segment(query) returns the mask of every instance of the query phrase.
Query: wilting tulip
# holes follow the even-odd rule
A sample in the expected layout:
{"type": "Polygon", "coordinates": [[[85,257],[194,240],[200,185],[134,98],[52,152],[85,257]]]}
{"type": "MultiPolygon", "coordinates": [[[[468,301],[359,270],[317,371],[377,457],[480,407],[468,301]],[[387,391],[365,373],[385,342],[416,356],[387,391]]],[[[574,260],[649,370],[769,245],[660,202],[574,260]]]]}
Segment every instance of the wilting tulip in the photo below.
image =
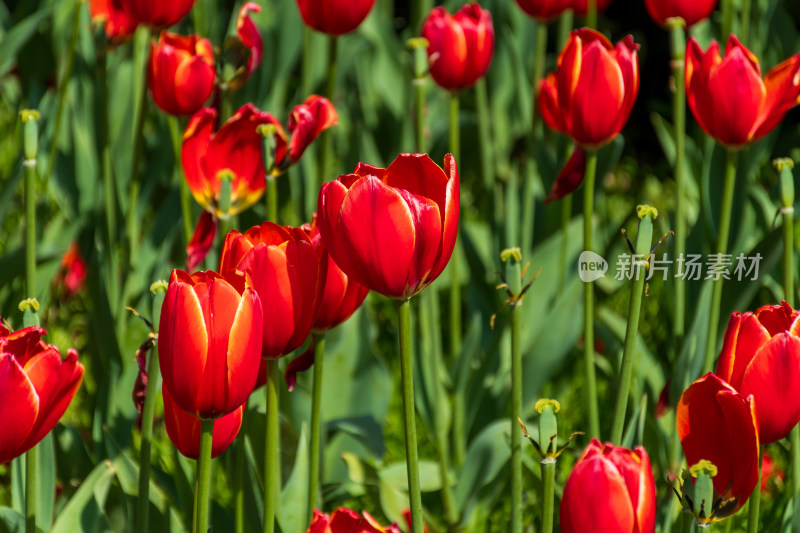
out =
{"type": "Polygon", "coordinates": [[[263,53],[263,41],[260,33],[254,22],[248,15],[250,12],[259,13],[261,10],[261,6],[254,2],[248,2],[243,5],[238,14],[236,26],[238,37],[242,43],[249,51],[249,55],[245,78],[246,80],[256,69],[261,61],[263,53]]]}
{"type": "Polygon", "coordinates": [[[356,512],[352,510],[344,508],[338,508],[330,516],[315,509],[313,519],[306,533],[401,533],[396,523],[386,527],[380,525],[378,521],[367,512],[363,511],[363,517],[356,512]]]}
{"type": "Polygon", "coordinates": [[[689,466],[693,466],[703,460],[709,461],[716,466],[718,473],[713,479],[714,499],[707,511],[705,521],[719,521],[733,514],[743,506],[758,482],[759,452],[759,436],[756,418],[756,403],[752,396],[744,397],[713,373],[709,373],[697,380],[685,390],[680,399],[676,412],[678,434],[689,466]]]}
{"type": "Polygon", "coordinates": [[[572,8],[573,0],[516,0],[516,2],[525,13],[538,21],[545,22],[559,16],[567,10],[572,8]]]}
{"type": "Polygon", "coordinates": [[[352,32],[360,25],[367,16],[375,3],[375,0],[296,0],[302,18],[305,24],[315,30],[335,36],[352,32]]]}
{"type": "Polygon", "coordinates": [[[103,21],[105,32],[108,40],[114,43],[121,42],[131,38],[138,25],[137,20],[133,18],[123,10],[121,0],[90,0],[89,5],[90,14],[92,21],[103,21]]]}
{"type": "Polygon", "coordinates": [[[343,175],[336,180],[323,185],[318,199],[318,224],[323,243],[338,266],[350,277],[368,288],[391,298],[402,300],[409,298],[423,289],[440,275],[451,257],[457,237],[460,187],[456,162],[449,153],[444,159],[444,171],[425,154],[400,154],[386,170],[359,162],[353,174],[343,175]]]}
{"type": "Polygon", "coordinates": [[[575,191],[580,185],[584,179],[587,159],[587,155],[585,151],[579,147],[575,147],[570,158],[564,167],[560,172],[552,187],[550,195],[545,199],[544,203],[546,204],[559,199],[575,191]]]}
{"type": "MultiPolygon", "coordinates": [[[[192,459],[197,459],[200,455],[201,420],[178,407],[170,395],[168,388],[163,387],[164,409],[164,420],[167,433],[172,442],[181,454],[192,459]]],[[[214,421],[211,458],[215,458],[228,448],[236,438],[241,427],[245,404],[244,403],[232,412],[214,421]]]]}
{"type": "Polygon", "coordinates": [[[195,36],[183,36],[162,31],[158,42],[152,44],[148,75],[148,85],[154,100],[160,109],[174,115],[189,115],[199,110],[212,93],[216,75],[213,49],[209,40],[195,36]]]}
{"type": "Polygon", "coordinates": [[[655,485],[649,458],[644,448],[640,446],[633,450],[602,443],[594,438],[577,462],[565,485],[560,508],[560,523],[562,533],[653,533],[655,529],[655,485]]]}
{"type": "Polygon", "coordinates": [[[251,278],[253,287],[265,304],[262,322],[263,338],[262,359],[274,359],[286,355],[302,345],[309,334],[322,296],[327,262],[322,262],[322,252],[316,249],[303,229],[280,226],[268,221],[242,234],[233,230],[226,237],[220,259],[220,271],[239,288],[244,286],[246,277],[251,278]]]}
{"type": "Polygon", "coordinates": [[[273,176],[279,176],[298,161],[308,146],[325,130],[338,123],[338,115],[334,106],[327,98],[316,95],[311,95],[302,104],[295,106],[289,116],[287,123],[287,128],[291,136],[287,143],[287,137],[281,128],[277,130],[276,146],[274,157],[274,167],[268,170],[273,176]]]}
{"type": "Polygon", "coordinates": [[[190,11],[196,0],[172,0],[168,1],[160,0],[118,0],[123,9],[140,24],[144,24],[156,27],[166,27],[171,26],[179,21],[190,11]]]}
{"type": "Polygon", "coordinates": [[[321,332],[329,330],[346,321],[362,304],[369,291],[366,287],[351,279],[341,270],[324,248],[318,226],[316,213],[311,224],[305,228],[315,248],[323,250],[323,261],[327,261],[327,272],[324,287],[324,293],[317,312],[312,329],[316,332],[321,332]]]}
{"type": "Polygon", "coordinates": [[[430,73],[436,83],[445,89],[456,90],[471,86],[486,73],[491,62],[494,48],[494,32],[491,15],[488,10],[484,10],[476,2],[464,6],[452,16],[445,7],[439,6],[432,10],[422,27],[422,37],[428,40],[429,45],[427,49],[430,63],[430,73]]]}
{"type": "Polygon", "coordinates": [[[688,104],[695,118],[704,131],[723,145],[735,149],[757,140],[768,134],[798,102],[800,95],[800,54],[796,54],[770,70],[763,80],[758,59],[731,34],[724,57],[720,58],[719,47],[715,40],[705,53],[694,38],[689,40],[686,56],[686,87],[688,104]]]}
{"type": "MultiPolygon", "coordinates": [[[[575,13],[580,16],[585,16],[588,11],[588,0],[572,0],[572,7],[575,13]]],[[[598,14],[604,12],[608,7],[612,0],[596,0],[595,3],[598,14]]]]}
{"type": "Polygon", "coordinates": [[[645,0],[645,5],[652,19],[660,25],[665,26],[668,18],[679,17],[685,21],[687,28],[709,17],[717,4],[719,0],[645,0]]]}
{"type": "Polygon", "coordinates": [[[627,122],[639,89],[638,46],[629,35],[614,46],[605,36],[591,29],[585,28],[573,31],[569,40],[560,54],[556,71],[549,74],[540,84],[538,102],[545,123],[551,128],[568,135],[584,148],[590,150],[598,148],[613,140],[627,122]]]}
{"type": "Polygon", "coordinates": [[[181,409],[204,419],[219,418],[232,412],[244,403],[254,388],[260,361],[260,350],[262,339],[261,325],[263,321],[261,300],[251,286],[243,284],[239,292],[216,272],[199,272],[191,275],[179,270],[173,270],[161,313],[158,345],[164,386],[181,409]]]}
{"type": "Polygon", "coordinates": [[[800,420],[800,396],[796,393],[800,387],[800,314],[783,301],[782,305],[761,306],[755,313],[733,313],[729,321],[716,374],[745,397],[752,395],[755,399],[755,405],[761,445],[766,445],[784,438],[800,420]]]}
{"type": "Polygon", "coordinates": [[[263,139],[256,129],[263,124],[275,124],[279,129],[280,123],[271,114],[257,110],[251,103],[242,107],[215,132],[218,114],[215,108],[203,108],[192,116],[184,134],[181,153],[182,164],[187,183],[196,201],[205,209],[220,219],[237,214],[250,206],[260,198],[266,186],[262,144],[263,139]],[[227,206],[219,204],[223,180],[230,180],[230,198],[227,206]]]}
{"type": "Polygon", "coordinates": [[[41,337],[46,331],[37,327],[29,327],[12,333],[0,323],[0,423],[4,429],[0,433],[0,465],[23,454],[40,442],[55,426],[70,404],[81,383],[85,368],[77,360],[78,354],[73,348],[68,351],[66,359],[62,359],[58,349],[41,341],[41,337]]]}

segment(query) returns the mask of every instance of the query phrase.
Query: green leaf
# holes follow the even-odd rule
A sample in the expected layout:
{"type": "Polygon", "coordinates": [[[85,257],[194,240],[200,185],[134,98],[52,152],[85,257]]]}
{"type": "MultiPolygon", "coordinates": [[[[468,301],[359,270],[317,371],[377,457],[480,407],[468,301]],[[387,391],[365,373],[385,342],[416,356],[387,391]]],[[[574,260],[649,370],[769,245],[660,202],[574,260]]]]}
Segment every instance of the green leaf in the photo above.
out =
{"type": "Polygon", "coordinates": [[[306,510],[308,494],[308,481],[309,461],[308,436],[304,424],[301,430],[294,467],[280,497],[280,506],[277,510],[277,519],[282,531],[303,531],[308,525],[306,521],[306,510]]]}
{"type": "Polygon", "coordinates": [[[106,502],[111,484],[117,474],[111,461],[103,461],[83,480],[79,488],[58,516],[50,533],[71,533],[96,531],[109,527],[104,512],[106,502]]]}

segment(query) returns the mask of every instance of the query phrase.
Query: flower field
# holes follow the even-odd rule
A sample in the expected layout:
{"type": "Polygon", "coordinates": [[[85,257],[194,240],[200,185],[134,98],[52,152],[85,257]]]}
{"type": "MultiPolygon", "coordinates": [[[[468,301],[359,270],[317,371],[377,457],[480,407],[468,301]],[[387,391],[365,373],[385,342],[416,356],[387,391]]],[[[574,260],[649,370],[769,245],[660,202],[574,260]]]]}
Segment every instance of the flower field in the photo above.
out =
{"type": "Polygon", "coordinates": [[[694,531],[800,533],[800,373],[799,247],[794,162],[800,161],[800,8],[793,0],[485,0],[478,2],[417,0],[38,0],[0,4],[0,296],[0,533],[150,532],[377,533],[688,533],[694,531]]]}

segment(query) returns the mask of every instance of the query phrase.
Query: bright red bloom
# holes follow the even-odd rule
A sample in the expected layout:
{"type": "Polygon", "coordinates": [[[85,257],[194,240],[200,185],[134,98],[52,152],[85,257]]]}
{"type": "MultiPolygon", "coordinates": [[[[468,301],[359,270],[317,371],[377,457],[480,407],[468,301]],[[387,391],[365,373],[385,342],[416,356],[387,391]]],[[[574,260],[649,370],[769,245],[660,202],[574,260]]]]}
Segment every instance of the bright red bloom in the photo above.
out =
{"type": "Polygon", "coordinates": [[[537,20],[543,22],[548,21],[559,16],[567,10],[572,8],[573,0],[516,0],[516,2],[525,13],[537,20]]]}
{"type": "Polygon", "coordinates": [[[60,270],[55,281],[56,285],[65,289],[67,298],[73,296],[83,288],[87,273],[87,265],[80,253],[80,249],[77,243],[73,242],[62,257],[60,270]]]}
{"type": "Polygon", "coordinates": [[[21,455],[39,443],[55,426],[70,404],[81,383],[85,368],[77,360],[78,354],[73,348],[68,351],[66,359],[62,359],[58,349],[41,341],[41,336],[47,332],[35,326],[12,332],[0,324],[0,424],[3,429],[0,433],[0,465],[21,455]]]}
{"type": "Polygon", "coordinates": [[[280,123],[271,114],[257,110],[251,103],[242,107],[216,131],[218,116],[215,108],[203,108],[192,116],[184,134],[181,153],[182,166],[190,191],[199,204],[219,218],[235,215],[252,205],[261,197],[266,186],[263,152],[263,138],[256,128],[263,124],[272,124],[280,129],[280,123]],[[225,211],[219,204],[223,178],[232,180],[230,204],[225,211]]]}
{"type": "Polygon", "coordinates": [[[315,509],[313,518],[306,533],[401,533],[396,524],[386,527],[382,526],[366,511],[363,512],[363,517],[356,512],[342,507],[335,510],[330,516],[315,509]]]}
{"type": "Polygon", "coordinates": [[[336,180],[323,185],[318,200],[318,224],[323,243],[333,259],[346,275],[372,290],[394,299],[408,299],[426,287],[440,275],[452,255],[457,235],[460,191],[456,162],[450,154],[445,156],[443,171],[425,154],[400,154],[386,170],[359,162],[353,174],[343,175],[336,180]]]}
{"type": "Polygon", "coordinates": [[[104,21],[104,27],[106,35],[109,41],[117,43],[130,39],[138,26],[138,22],[122,9],[121,0],[90,0],[89,5],[90,15],[93,22],[104,21]]]}
{"type": "Polygon", "coordinates": [[[645,0],[645,5],[652,19],[657,23],[664,26],[668,18],[679,17],[685,20],[687,28],[709,17],[718,3],[718,0],[645,0]]]}
{"type": "Polygon", "coordinates": [[[263,322],[261,299],[249,285],[241,287],[239,292],[217,273],[209,271],[190,275],[183,271],[173,270],[162,308],[159,330],[159,361],[165,388],[169,389],[173,399],[180,408],[201,418],[218,418],[233,412],[245,402],[254,388],[259,365],[262,334],[260,326],[263,322]]]}
{"type": "Polygon", "coordinates": [[[324,293],[317,312],[312,329],[316,332],[322,332],[332,329],[347,320],[362,304],[368,293],[369,289],[348,277],[338,266],[322,245],[322,241],[315,212],[311,225],[304,227],[316,249],[322,249],[323,260],[327,262],[327,272],[324,284],[324,293]]]}
{"type": "Polygon", "coordinates": [[[275,359],[287,354],[301,346],[309,334],[323,293],[327,262],[322,262],[322,252],[315,249],[307,234],[301,229],[265,222],[243,234],[233,230],[226,237],[220,259],[220,270],[236,287],[244,286],[246,276],[252,279],[252,286],[265,304],[263,316],[263,346],[260,356],[265,359],[275,359]]]}
{"type": "Polygon", "coordinates": [[[782,305],[763,306],[754,313],[733,313],[728,324],[716,374],[744,396],[754,396],[761,444],[766,445],[784,438],[800,420],[800,372],[800,314],[783,301],[782,305]]]}
{"type": "Polygon", "coordinates": [[[603,146],[614,139],[627,122],[639,89],[638,47],[629,35],[614,46],[605,36],[591,29],[584,28],[573,31],[569,40],[560,54],[556,71],[548,74],[539,86],[538,103],[544,121],[551,128],[568,135],[584,148],[590,150],[603,146]]]}
{"type": "Polygon", "coordinates": [[[687,102],[696,120],[705,132],[722,144],[730,148],[738,148],[761,138],[773,130],[791,108],[797,105],[800,94],[800,54],[796,54],[770,70],[763,80],[758,59],[731,34],[728,42],[724,58],[720,58],[719,47],[715,40],[704,53],[694,38],[689,39],[686,56],[686,82],[687,102]]]}
{"type": "MultiPolygon", "coordinates": [[[[575,13],[580,16],[586,16],[588,9],[588,0],[572,0],[572,7],[575,13]]],[[[612,0],[595,0],[596,8],[598,13],[604,12],[608,7],[612,0]]]]}
{"type": "MultiPolygon", "coordinates": [[[[168,388],[163,387],[164,409],[164,420],[167,433],[171,441],[182,455],[197,460],[200,455],[201,420],[177,406],[171,396],[168,388]]],[[[241,427],[246,402],[232,412],[214,421],[212,441],[212,458],[217,457],[229,447],[236,438],[241,427]]]]}
{"type": "Polygon", "coordinates": [[[445,89],[452,90],[462,89],[471,86],[486,73],[491,62],[494,48],[494,32],[491,15],[488,10],[484,10],[476,2],[464,6],[457,12],[451,16],[445,7],[439,6],[433,9],[423,24],[422,35],[430,43],[427,49],[430,62],[430,73],[436,83],[445,89]]]}
{"type": "Polygon", "coordinates": [[[587,156],[586,152],[579,147],[575,147],[571,156],[553,184],[551,192],[544,202],[546,204],[559,199],[575,191],[581,184],[585,175],[587,156]]]}
{"type": "Polygon", "coordinates": [[[152,48],[148,72],[148,85],[152,96],[158,107],[167,113],[175,115],[189,115],[199,110],[212,93],[216,75],[213,49],[209,40],[194,35],[183,36],[166,32],[162,32],[158,41],[152,44],[152,48]]]}
{"type": "Polygon", "coordinates": [[[149,25],[155,27],[168,27],[174,25],[189,13],[196,0],[118,0],[124,10],[139,23],[149,25]]]}
{"type": "Polygon", "coordinates": [[[744,397],[728,384],[713,373],[709,373],[697,380],[685,390],[680,399],[676,412],[678,434],[689,466],[693,466],[701,460],[711,461],[718,468],[718,474],[713,478],[714,492],[714,501],[707,515],[710,521],[719,521],[733,514],[743,506],[758,482],[759,450],[759,439],[755,402],[752,396],[744,397]]]}
{"type": "Polygon", "coordinates": [[[577,462],[565,485],[560,508],[560,523],[562,533],[653,533],[655,529],[655,485],[649,458],[645,449],[639,445],[633,450],[602,443],[594,438],[577,462]]]}
{"type": "Polygon", "coordinates": [[[305,24],[315,30],[335,36],[352,32],[363,22],[375,4],[375,0],[296,0],[302,18],[305,24]]]}

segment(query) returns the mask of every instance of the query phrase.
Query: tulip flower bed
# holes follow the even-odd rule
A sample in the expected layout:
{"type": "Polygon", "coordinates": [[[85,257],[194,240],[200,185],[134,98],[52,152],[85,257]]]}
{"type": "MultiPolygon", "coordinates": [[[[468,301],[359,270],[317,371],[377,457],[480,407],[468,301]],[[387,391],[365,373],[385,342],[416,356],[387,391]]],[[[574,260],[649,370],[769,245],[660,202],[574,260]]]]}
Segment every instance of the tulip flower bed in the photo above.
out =
{"type": "Polygon", "coordinates": [[[540,533],[800,532],[800,340],[794,165],[800,153],[800,8],[791,0],[452,0],[257,0],[40,0],[0,4],[0,297],[0,532],[77,532],[540,533]]]}

